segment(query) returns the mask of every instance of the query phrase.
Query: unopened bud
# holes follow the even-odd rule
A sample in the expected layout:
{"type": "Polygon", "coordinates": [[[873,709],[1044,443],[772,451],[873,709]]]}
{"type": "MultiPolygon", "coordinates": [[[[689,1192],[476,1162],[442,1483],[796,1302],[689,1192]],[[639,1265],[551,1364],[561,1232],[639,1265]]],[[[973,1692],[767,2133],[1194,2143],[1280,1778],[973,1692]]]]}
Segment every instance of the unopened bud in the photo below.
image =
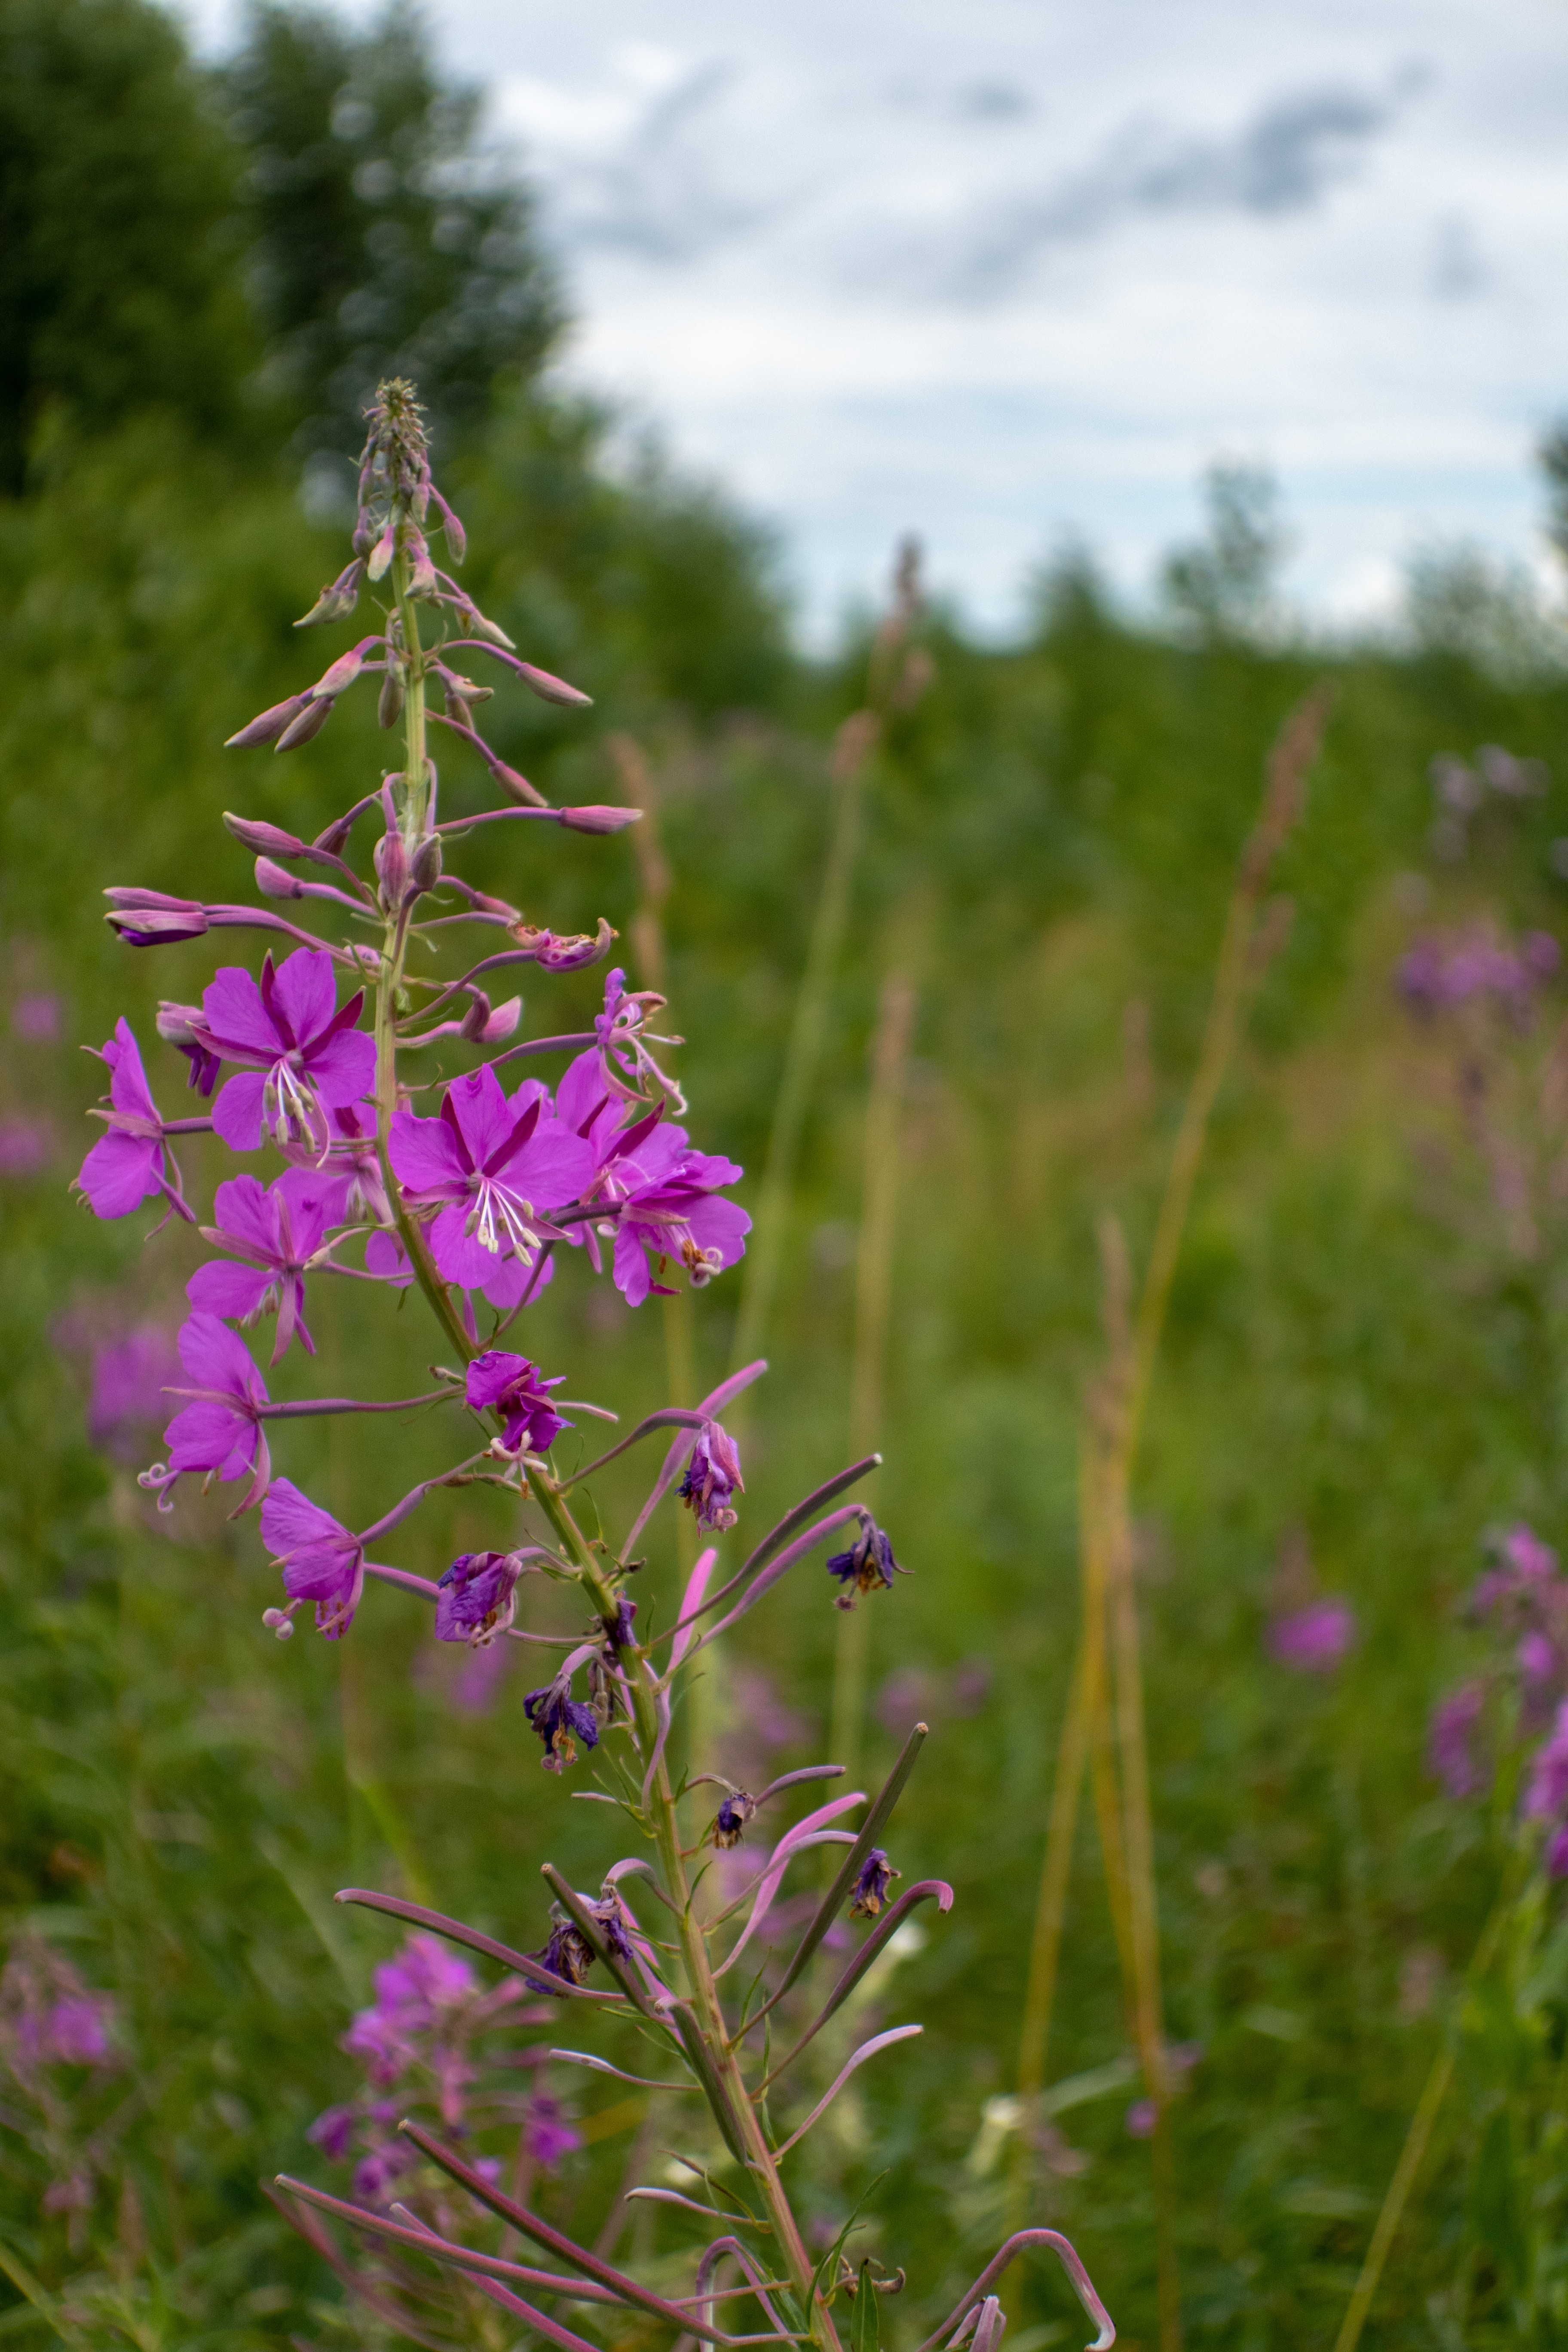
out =
{"type": "Polygon", "coordinates": [[[374,853],[374,865],[380,887],[380,897],[384,909],[390,914],[395,913],[403,905],[407,893],[410,873],[407,853],[400,832],[389,829],[376,844],[374,853]]]}
{"type": "Polygon", "coordinates": [[[255,877],[258,887],[263,895],[275,898],[290,899],[302,898],[306,894],[303,884],[283,868],[266,856],[258,856],[255,866],[255,877]]]}
{"type": "Polygon", "coordinates": [[[409,586],[409,594],[426,598],[434,597],[437,593],[437,578],[427,542],[423,531],[411,526],[405,534],[405,550],[412,566],[409,586]]]}
{"type": "Polygon", "coordinates": [[[465,601],[459,608],[460,617],[465,631],[473,637],[509,651],[515,651],[514,642],[500,627],[487,617],[470,602],[465,601]]]}
{"type": "Polygon", "coordinates": [[[223,820],[226,829],[244,845],[254,851],[278,856],[303,856],[306,853],[306,845],[295,835],[265,821],[247,820],[226,811],[223,820]]]}
{"type": "Polygon", "coordinates": [[[643,813],[639,809],[612,804],[588,804],[560,809],[557,813],[560,823],[568,828],[591,834],[606,835],[616,833],[640,819],[643,813]]]}
{"type": "Polygon", "coordinates": [[[512,666],[536,696],[551,703],[565,707],[590,707],[593,698],[563,679],[527,662],[520,661],[512,666]]]}
{"type": "Polygon", "coordinates": [[[489,999],[482,990],[476,988],[471,991],[469,1004],[460,1024],[459,1033],[466,1040],[476,1041],[481,1038],[491,1017],[492,1010],[489,999]]]}
{"type": "Polygon", "coordinates": [[[306,709],[310,699],[308,693],[300,693],[264,711],[226,741],[225,748],[250,748],[277,740],[298,715],[306,709]]]}
{"type": "Polygon", "coordinates": [[[204,935],[210,926],[205,909],[198,906],[184,908],[178,901],[170,906],[111,910],[105,919],[125,943],[136,946],[169,944],[204,935]]]}
{"type": "Polygon", "coordinates": [[[508,1000],[494,1009],[481,1029],[475,1033],[477,1042],[489,1045],[502,1043],[513,1034],[520,1024],[523,1009],[523,999],[519,995],[508,1000]]]}
{"type": "Polygon", "coordinates": [[[433,502],[438,510],[452,561],[459,565],[464,562],[467,551],[466,533],[460,520],[438,492],[432,492],[433,502]]]}
{"type": "Polygon", "coordinates": [[[439,836],[432,834],[418,844],[413,855],[410,869],[412,880],[418,890],[425,891],[433,887],[440,877],[442,869],[442,844],[439,836]]]}
{"type": "Polygon", "coordinates": [[[390,520],[369,554],[367,564],[368,577],[373,581],[379,581],[390,567],[395,550],[395,520],[390,520]]]}
{"type": "Polygon", "coordinates": [[[502,762],[496,761],[489,765],[492,778],[523,805],[541,807],[547,805],[543,795],[517,772],[502,762]]]}
{"type": "Polygon", "coordinates": [[[160,1001],[156,1017],[156,1031],[161,1040],[174,1046],[187,1046],[195,1043],[193,1030],[205,1025],[205,1013],[201,1008],[171,1001],[160,1001]]]}
{"type": "Polygon", "coordinates": [[[296,628],[319,625],[345,617],[354,610],[366,567],[363,558],[358,558],[339,575],[337,580],[323,588],[316,603],[309,612],[293,625],[296,628]]]}
{"type": "Polygon", "coordinates": [[[331,696],[317,699],[306,698],[304,706],[279,737],[275,747],[278,753],[292,750],[311,740],[322,730],[331,716],[334,706],[331,696]]]}
{"type": "Polygon", "coordinates": [[[382,685],[377,708],[378,723],[385,730],[396,725],[404,709],[405,696],[402,669],[389,662],[382,685]]]}
{"type": "Polygon", "coordinates": [[[372,635],[363,639],[332,663],[310,690],[312,698],[336,698],[356,682],[363,668],[367,653],[384,642],[378,635],[372,635]]]}

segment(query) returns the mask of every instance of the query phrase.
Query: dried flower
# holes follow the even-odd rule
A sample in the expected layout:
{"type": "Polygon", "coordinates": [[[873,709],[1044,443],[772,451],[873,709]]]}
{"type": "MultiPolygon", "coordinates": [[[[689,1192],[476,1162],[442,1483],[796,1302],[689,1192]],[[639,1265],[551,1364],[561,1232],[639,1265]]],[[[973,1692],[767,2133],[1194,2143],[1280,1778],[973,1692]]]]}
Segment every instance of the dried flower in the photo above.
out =
{"type": "Polygon", "coordinates": [[[890,1867],[886,1852],[874,1848],[868,1856],[855,1882],[849,1916],[873,1918],[879,1916],[886,1901],[890,1883],[902,1874],[890,1867]]]}
{"type": "Polygon", "coordinates": [[[709,1422],[703,1426],[695,1442],[679,1493],[681,1500],[695,1513],[700,1527],[721,1530],[734,1527],[739,1516],[730,1502],[732,1495],[744,1491],[738,1447],[718,1422],[709,1422]]]}

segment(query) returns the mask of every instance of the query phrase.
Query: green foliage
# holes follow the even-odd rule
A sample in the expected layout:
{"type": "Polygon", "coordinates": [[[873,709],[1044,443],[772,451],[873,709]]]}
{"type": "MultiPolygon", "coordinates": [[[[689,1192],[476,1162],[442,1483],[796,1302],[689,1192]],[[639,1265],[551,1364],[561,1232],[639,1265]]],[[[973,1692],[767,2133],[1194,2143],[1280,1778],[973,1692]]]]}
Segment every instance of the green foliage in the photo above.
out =
{"type": "Polygon", "coordinates": [[[258,0],[226,77],[233,134],[249,153],[243,191],[249,285],[269,343],[263,382],[286,410],[301,445],[333,453],[358,443],[365,404],[382,378],[412,376],[437,427],[471,427],[481,421],[500,382],[514,384],[536,373],[563,320],[557,286],[540,252],[526,194],[484,164],[476,146],[481,94],[444,82],[413,0],[389,0],[377,20],[358,30],[325,9],[258,0]]]}
{"type": "Polygon", "coordinates": [[[240,383],[260,354],[224,230],[233,213],[238,157],[212,113],[176,25],[148,0],[5,0],[0,9],[0,491],[20,487],[29,438],[51,402],[65,402],[87,428],[100,429],[144,408],[167,408],[203,435],[233,431],[240,414],[240,383]]]}

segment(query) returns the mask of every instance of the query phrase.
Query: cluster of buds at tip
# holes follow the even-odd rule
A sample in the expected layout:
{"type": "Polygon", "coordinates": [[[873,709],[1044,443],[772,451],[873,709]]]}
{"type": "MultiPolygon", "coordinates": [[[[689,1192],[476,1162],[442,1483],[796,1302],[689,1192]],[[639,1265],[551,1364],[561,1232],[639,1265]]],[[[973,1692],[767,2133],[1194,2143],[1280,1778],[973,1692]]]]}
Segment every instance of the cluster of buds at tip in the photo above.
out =
{"type": "Polygon", "coordinates": [[[892,1589],[894,1574],[911,1574],[896,1561],[889,1536],[878,1527],[868,1513],[860,1513],[860,1533],[850,1549],[830,1557],[826,1563],[827,1572],[839,1580],[842,1590],[836,1598],[836,1607],[853,1610],[859,1595],[879,1589],[892,1589]]]}

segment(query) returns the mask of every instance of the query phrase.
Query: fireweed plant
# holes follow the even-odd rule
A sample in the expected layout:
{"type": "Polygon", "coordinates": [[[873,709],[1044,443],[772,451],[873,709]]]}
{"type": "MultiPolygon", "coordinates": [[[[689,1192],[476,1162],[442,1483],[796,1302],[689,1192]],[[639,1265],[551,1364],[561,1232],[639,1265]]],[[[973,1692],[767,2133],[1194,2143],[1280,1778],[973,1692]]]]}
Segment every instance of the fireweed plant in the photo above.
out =
{"type": "MultiPolygon", "coordinates": [[[[686,1280],[699,1289],[742,1256],[749,1219],[726,1193],[742,1171],[689,1142],[680,1091],[656,1057],[660,998],[611,972],[591,1031],[514,1042],[521,1005],[491,1001],[496,976],[521,963],[566,972],[605,960],[615,934],[560,938],[445,869],[449,847],[479,824],[521,822],[608,835],[637,818],[627,807],[552,807],[484,742],[474,719],[491,689],[464,674],[477,656],[566,708],[588,698],[528,662],[435,560],[462,562],[463,528],[435,486],[413,387],[390,382],[369,413],[352,561],[299,625],[346,620],[368,588],[384,597],[380,623],[306,688],[238,730],[233,745],[289,751],[321,731],[342,694],[374,676],[384,726],[403,725],[403,763],[309,843],[271,824],[225,819],[255,857],[258,906],[111,888],[110,924],[138,948],[237,929],[275,935],[258,970],[222,966],[196,1004],[163,1003],[158,1034],[184,1055],[205,1116],[164,1118],[126,1021],[101,1050],[110,1076],[105,1126],[77,1181],[97,1215],[118,1218],[154,1201],[217,1252],[192,1275],[166,1454],[140,1481],[170,1511],[183,1478],[237,1485],[282,1581],[262,1622],[284,1639],[307,1604],[326,1640],[348,1637],[369,1580],[431,1603],[437,1638],[477,1650],[510,1639],[565,1652],[522,1705],[552,1776],[593,1759],[596,1797],[622,1813],[635,1844],[588,1894],[545,1867],[552,1901],[539,1949],[522,1953],[411,1901],[357,1889],[342,1895],[416,1927],[345,2043],[367,2068],[364,2097],[321,2118],[313,2135],[330,2158],[359,2154],[352,2202],[286,2177],[278,2187],[290,2217],[386,2319],[432,2343],[395,2291],[416,2254],[569,2352],[596,2352],[553,2312],[574,2304],[602,2324],[661,2322],[685,2343],[804,2342],[875,2344],[879,2296],[903,2282],[845,2259],[852,2215],[825,2252],[809,2252],[787,2187],[788,2157],[865,2060],[921,2031],[906,2025],[865,2041],[806,2113],[795,2115],[790,2072],[920,1903],[951,1907],[950,1886],[925,1879],[900,1892],[882,1837],[926,1733],[917,1725],[879,1792],[837,1795],[793,1822],[737,1895],[729,1874],[759,1813],[842,1770],[816,1764],[753,1791],[673,1769],[669,1738],[683,1676],[797,1564],[824,1544],[839,1609],[895,1586],[890,1538],[847,1492],[879,1465],[868,1455],[809,1493],[717,1584],[717,1547],[704,1549],[668,1618],[630,1593],[643,1528],[673,1491],[708,1532],[733,1528],[744,1487],[739,1452],[719,1416],[766,1368],[751,1363],[693,1408],[663,1407],[569,1475],[551,1450],[585,1405],[506,1339],[568,1251],[612,1276],[632,1307],[686,1280]],[[689,2165],[693,2191],[632,2187],[718,2225],[687,2294],[667,2299],[531,2211],[526,2184],[571,2138],[558,2111],[528,2100],[510,2194],[494,2162],[466,2153],[482,2047],[562,2011],[632,2027],[647,2053],[633,2074],[590,2053],[512,2049],[514,2066],[551,2058],[705,2101],[728,2158],[689,2165]],[[310,1356],[310,1290],[329,1271],[423,1296],[454,1359],[429,1392],[383,1406],[340,1396],[276,1403],[239,1328],[274,1318],[273,1366],[295,1345],[310,1356]],[[274,1469],[270,1442],[292,1418],[410,1409],[450,1415],[454,1460],[354,1531],[274,1469]],[[435,1488],[478,1484],[492,1487],[516,1515],[513,1547],[460,1556],[429,1575],[380,1558],[435,1488]],[[617,1547],[603,1538],[590,1482],[610,1461],[660,1432],[668,1446],[647,1499],[617,1547]],[[242,1160],[268,1149],[283,1165],[268,1182],[247,1169],[217,1186],[210,1223],[189,1202],[175,1150],[180,1137],[210,1129],[242,1160]],[[432,727],[479,755],[506,805],[440,822],[432,727]],[[790,1868],[822,1847],[846,1851],[790,1950],[769,1947],[769,1915],[790,1868]],[[543,1636],[513,1622],[524,1576],[577,1587],[584,1614],[581,1636],[543,1636]],[[870,1930],[831,1986],[812,1964],[847,1912],[870,1930]],[[499,2221],[560,2267],[537,2269],[476,2242],[499,2221]],[[342,2257],[319,2212],[384,2250],[371,2275],[342,2257]],[[718,1790],[711,1822],[687,1844],[677,1808],[704,1783],[718,1790]],[[481,1066],[450,1080],[429,1075],[431,1047],[477,1046],[481,1066]],[[519,1058],[570,1055],[556,1085],[506,1082],[519,1058]],[[429,967],[478,930],[489,948],[451,978],[429,967]],[[355,825],[380,818],[368,878],[347,857],[355,825]],[[500,1964],[500,1982],[487,1992],[450,1944],[500,1964]],[[414,2169],[436,2184],[419,2210],[393,2193],[414,2169]],[[342,926],[325,939],[291,919],[309,910],[342,926]],[[406,2112],[421,2081],[429,2086],[427,2125],[406,2112]],[[731,2332],[748,2297],[762,2329],[731,2332]]],[[[1005,2323],[994,2287],[1022,2247],[1054,2250],[1107,2348],[1115,2330],[1069,2242],[1038,2228],[1008,2240],[929,2342],[991,2349],[1005,2323]]]]}

